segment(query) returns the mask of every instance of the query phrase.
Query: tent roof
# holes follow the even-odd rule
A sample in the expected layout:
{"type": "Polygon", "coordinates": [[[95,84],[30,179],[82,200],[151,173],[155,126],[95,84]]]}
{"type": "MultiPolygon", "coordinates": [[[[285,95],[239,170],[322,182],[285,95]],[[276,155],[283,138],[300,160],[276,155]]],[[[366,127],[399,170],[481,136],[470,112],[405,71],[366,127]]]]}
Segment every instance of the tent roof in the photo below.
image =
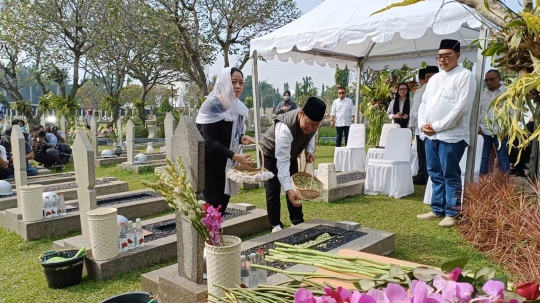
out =
{"type": "Polygon", "coordinates": [[[426,0],[410,6],[399,7],[371,16],[370,14],[400,0],[326,0],[319,5],[296,20],[268,34],[251,41],[251,51],[257,50],[258,54],[269,60],[273,59],[277,56],[282,62],[291,59],[296,63],[303,61],[310,65],[316,63],[322,66],[328,65],[332,67],[355,64],[360,59],[368,57],[370,66],[374,68],[384,68],[384,65],[395,65],[399,67],[404,63],[414,66],[424,61],[436,65],[435,55],[438,50],[440,40],[445,38],[460,40],[462,49],[462,60],[466,57],[475,63],[476,59],[476,50],[468,48],[470,43],[478,38],[483,19],[475,10],[452,0],[426,0]],[[431,61],[424,60],[431,57],[431,61]]]}

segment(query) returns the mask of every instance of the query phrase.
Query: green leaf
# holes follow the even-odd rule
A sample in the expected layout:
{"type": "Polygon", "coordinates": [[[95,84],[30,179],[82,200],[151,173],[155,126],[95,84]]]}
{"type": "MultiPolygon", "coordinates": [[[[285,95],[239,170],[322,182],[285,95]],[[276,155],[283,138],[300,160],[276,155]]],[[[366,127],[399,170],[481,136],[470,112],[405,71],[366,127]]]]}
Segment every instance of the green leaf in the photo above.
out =
{"type": "Polygon", "coordinates": [[[517,294],[517,293],[505,290],[504,293],[504,299],[508,301],[511,301],[509,300],[514,299],[518,301],[519,302],[524,302],[525,300],[525,298],[517,294]]]}
{"type": "Polygon", "coordinates": [[[488,280],[493,278],[494,277],[496,273],[495,269],[488,267],[484,267],[475,272],[475,276],[474,274],[475,279],[477,279],[482,276],[487,276],[488,278],[488,280]]]}
{"type": "Polygon", "coordinates": [[[390,272],[390,276],[395,277],[399,276],[403,276],[405,273],[401,267],[397,265],[393,265],[393,263],[390,267],[389,274],[390,272]]]}
{"type": "Polygon", "coordinates": [[[474,284],[475,285],[481,287],[488,281],[491,279],[487,276],[485,275],[481,275],[477,277],[475,277],[474,284]]]}
{"type": "Polygon", "coordinates": [[[430,268],[422,267],[417,267],[413,272],[414,277],[419,280],[421,281],[428,282],[433,280],[435,276],[439,275],[442,273],[441,272],[430,268]]]}
{"type": "Polygon", "coordinates": [[[469,260],[468,258],[461,258],[459,259],[453,260],[445,263],[441,265],[441,269],[444,273],[448,273],[452,271],[452,270],[456,268],[460,268],[463,269],[467,264],[469,260]]]}
{"type": "Polygon", "coordinates": [[[366,279],[362,279],[357,282],[353,283],[357,289],[364,291],[367,291],[375,287],[376,285],[376,283],[372,280],[366,279]]]}
{"type": "Polygon", "coordinates": [[[519,27],[525,27],[527,26],[526,22],[520,19],[516,19],[510,22],[506,25],[506,28],[519,27]]]}
{"type": "Polygon", "coordinates": [[[512,37],[510,43],[510,47],[513,48],[518,48],[522,40],[522,36],[521,31],[516,31],[512,37]]]}

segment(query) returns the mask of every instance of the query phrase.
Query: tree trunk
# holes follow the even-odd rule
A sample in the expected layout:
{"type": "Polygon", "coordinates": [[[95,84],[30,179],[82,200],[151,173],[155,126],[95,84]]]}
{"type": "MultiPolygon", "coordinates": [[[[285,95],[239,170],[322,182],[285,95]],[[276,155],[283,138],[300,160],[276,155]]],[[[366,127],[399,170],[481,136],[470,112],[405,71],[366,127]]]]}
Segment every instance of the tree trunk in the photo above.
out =
{"type": "Polygon", "coordinates": [[[224,62],[224,68],[229,67],[230,65],[229,57],[229,53],[230,45],[227,43],[226,43],[222,45],[223,50],[224,62]]]}
{"type": "Polygon", "coordinates": [[[145,116],[144,110],[145,112],[146,98],[151,88],[148,87],[150,86],[146,83],[142,83],[143,93],[142,91],[141,100],[143,105],[141,110],[140,108],[139,111],[139,117],[144,126],[145,120],[145,116]]]}

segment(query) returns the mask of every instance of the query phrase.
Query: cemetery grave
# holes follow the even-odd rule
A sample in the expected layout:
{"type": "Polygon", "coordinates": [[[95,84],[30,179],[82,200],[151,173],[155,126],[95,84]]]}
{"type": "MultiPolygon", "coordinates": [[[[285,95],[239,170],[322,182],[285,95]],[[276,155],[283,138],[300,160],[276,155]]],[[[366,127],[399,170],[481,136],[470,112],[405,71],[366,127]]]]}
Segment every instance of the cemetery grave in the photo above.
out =
{"type": "MultiPolygon", "coordinates": [[[[260,247],[267,249],[272,247],[274,242],[281,242],[293,244],[302,244],[310,241],[325,233],[330,234],[331,238],[314,246],[318,250],[334,253],[342,249],[348,249],[380,255],[388,255],[393,251],[395,240],[394,234],[387,232],[361,227],[359,223],[345,221],[336,223],[323,220],[313,220],[280,231],[245,241],[241,243],[241,254],[247,254],[255,251],[260,247]]],[[[206,282],[202,280],[203,270],[201,265],[199,268],[199,260],[193,260],[192,256],[196,255],[196,245],[192,245],[190,251],[185,251],[190,246],[185,246],[182,254],[178,254],[178,264],[171,265],[142,275],[142,290],[149,292],[158,293],[163,303],[176,302],[206,302],[207,292],[206,282]],[[186,271],[188,267],[192,270],[189,274],[196,275],[188,278],[186,271]]],[[[307,272],[314,272],[318,268],[302,265],[295,265],[289,268],[287,264],[273,264],[269,265],[293,270],[307,272]]],[[[277,284],[288,279],[285,275],[269,273],[268,284],[277,284]]],[[[188,234],[183,237],[191,238],[193,236],[188,234]]]]}
{"type": "MultiPolygon", "coordinates": [[[[70,182],[75,181],[75,175],[71,171],[66,173],[49,174],[45,176],[32,176],[27,178],[27,184],[40,184],[45,185],[61,183],[70,182]]],[[[14,189],[16,188],[15,179],[5,179],[12,184],[12,188],[14,189]]]]}

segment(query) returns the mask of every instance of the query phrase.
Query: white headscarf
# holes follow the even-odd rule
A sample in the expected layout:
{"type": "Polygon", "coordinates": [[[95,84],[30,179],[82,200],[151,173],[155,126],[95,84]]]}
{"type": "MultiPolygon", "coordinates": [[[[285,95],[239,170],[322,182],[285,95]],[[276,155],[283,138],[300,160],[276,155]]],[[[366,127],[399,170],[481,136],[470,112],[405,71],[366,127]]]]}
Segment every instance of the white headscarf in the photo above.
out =
{"type": "MultiPolygon", "coordinates": [[[[245,133],[246,129],[245,124],[245,119],[248,109],[235,95],[231,75],[231,67],[227,67],[222,70],[213,90],[202,104],[196,119],[196,124],[209,124],[218,122],[223,120],[233,122],[231,137],[231,141],[229,149],[235,153],[240,153],[240,136],[245,133]]],[[[228,195],[236,195],[238,192],[238,184],[226,177],[225,184],[225,189],[224,193],[228,195]]],[[[226,174],[236,162],[228,159],[225,170],[226,174]]]]}

